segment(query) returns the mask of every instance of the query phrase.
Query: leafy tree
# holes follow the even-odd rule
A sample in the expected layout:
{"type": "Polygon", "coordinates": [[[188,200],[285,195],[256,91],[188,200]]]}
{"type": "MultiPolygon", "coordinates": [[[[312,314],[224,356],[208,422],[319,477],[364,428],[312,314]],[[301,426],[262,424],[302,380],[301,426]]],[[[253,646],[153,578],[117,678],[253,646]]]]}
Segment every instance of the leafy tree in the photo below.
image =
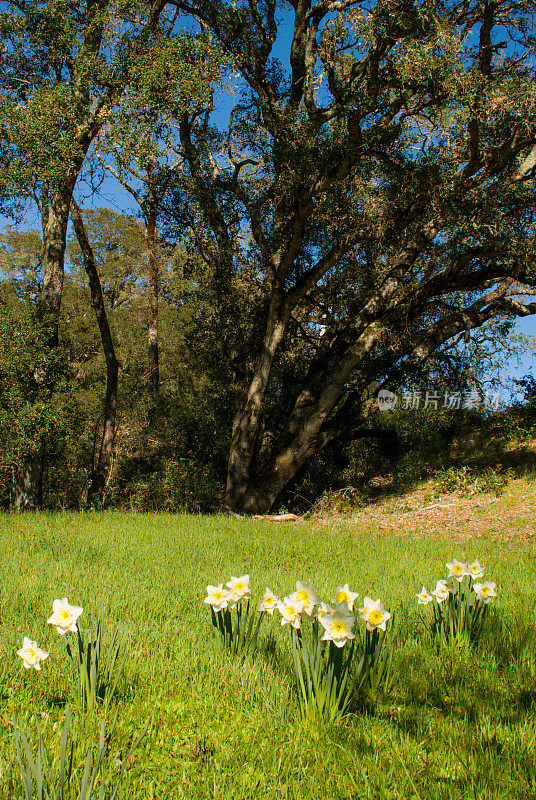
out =
{"type": "MultiPolygon", "coordinates": [[[[0,439],[0,506],[23,510],[27,499],[26,492],[32,490],[40,505],[47,507],[77,506],[86,475],[86,465],[80,445],[83,438],[87,410],[73,371],[70,367],[64,342],[55,350],[56,360],[51,364],[37,314],[33,279],[27,283],[28,272],[25,264],[21,271],[0,282],[0,439]],[[48,481],[43,481],[45,467],[48,481]]],[[[32,246],[32,235],[17,237],[19,245],[26,240],[32,246]]]]}
{"type": "Polygon", "coordinates": [[[115,150],[115,159],[117,168],[103,161],[103,165],[134,198],[138,206],[142,218],[147,257],[149,308],[148,333],[148,389],[153,392],[159,392],[159,373],[158,320],[159,305],[161,261],[162,251],[158,246],[158,225],[160,206],[171,185],[173,175],[171,170],[154,158],[146,155],[143,159],[135,159],[135,164],[130,163],[130,159],[125,158],[125,153],[115,150]],[[140,166],[139,161],[143,162],[140,166]]]}
{"type": "MultiPolygon", "coordinates": [[[[149,318],[148,323],[148,387],[151,392],[159,392],[159,374],[158,320],[161,260],[164,254],[158,246],[158,232],[163,202],[177,176],[177,171],[182,163],[178,133],[178,119],[184,110],[180,91],[162,92],[162,87],[158,84],[119,107],[108,125],[104,127],[99,138],[97,157],[104,171],[112,175],[116,180],[133,198],[143,225],[147,253],[149,318]]],[[[170,67],[167,61],[160,69],[169,72],[170,67]]],[[[222,67],[225,60],[221,54],[216,55],[222,67]]],[[[165,50],[162,55],[166,60],[169,56],[165,50]]],[[[217,63],[215,50],[212,64],[217,63]]],[[[180,70],[176,80],[180,82],[181,74],[180,70]]]]}
{"type": "Polygon", "coordinates": [[[200,252],[213,269],[213,286],[220,310],[219,326],[232,368],[236,402],[227,476],[227,504],[236,511],[267,511],[312,455],[329,445],[360,436],[374,392],[407,382],[461,335],[466,337],[489,321],[535,313],[534,228],[534,180],[536,161],[536,83],[534,79],[534,7],[524,0],[444,0],[440,3],[385,0],[369,3],[292,0],[225,4],[206,0],[172,0],[178,10],[200,21],[234,62],[241,94],[225,132],[216,131],[207,112],[182,115],[181,140],[190,182],[175,193],[174,211],[189,224],[200,252]],[[284,69],[278,12],[283,7],[293,19],[288,72],[284,69]]]}
{"type": "MultiPolygon", "coordinates": [[[[0,15],[0,31],[5,67],[0,78],[2,97],[0,104],[0,196],[5,210],[18,214],[30,198],[38,205],[42,222],[42,283],[36,311],[51,365],[44,364],[44,373],[50,383],[59,333],[67,228],[72,195],[95,137],[125,98],[143,103],[146,96],[172,91],[183,99],[186,109],[192,96],[206,95],[208,83],[199,80],[199,64],[209,65],[206,46],[175,27],[176,15],[166,12],[166,3],[161,0],[135,0],[126,4],[102,0],[71,1],[39,0],[31,3],[8,2],[3,5],[0,15]]],[[[23,506],[35,507],[37,503],[37,483],[22,471],[20,478],[25,485],[23,506]]],[[[28,459],[35,461],[36,453],[28,453],[28,459]]]]}

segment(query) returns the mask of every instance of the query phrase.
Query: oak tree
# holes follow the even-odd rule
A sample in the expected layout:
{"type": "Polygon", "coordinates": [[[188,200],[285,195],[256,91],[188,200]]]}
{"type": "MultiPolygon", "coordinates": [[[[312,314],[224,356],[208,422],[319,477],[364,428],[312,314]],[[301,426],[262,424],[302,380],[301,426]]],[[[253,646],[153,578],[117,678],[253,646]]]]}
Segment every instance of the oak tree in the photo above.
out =
{"type": "Polygon", "coordinates": [[[239,96],[224,130],[218,130],[206,108],[181,117],[181,140],[190,180],[175,197],[176,212],[188,221],[200,252],[213,269],[236,400],[227,478],[226,504],[237,512],[267,512],[310,457],[326,446],[362,435],[374,392],[412,379],[441,349],[490,321],[535,313],[534,228],[535,219],[536,107],[534,5],[526,0],[376,0],[255,0],[227,3],[210,0],[172,0],[178,11],[200,22],[234,63],[239,96]],[[291,382],[283,379],[283,366],[299,343],[301,355],[291,382]],[[292,27],[289,47],[283,23],[292,27]]]}

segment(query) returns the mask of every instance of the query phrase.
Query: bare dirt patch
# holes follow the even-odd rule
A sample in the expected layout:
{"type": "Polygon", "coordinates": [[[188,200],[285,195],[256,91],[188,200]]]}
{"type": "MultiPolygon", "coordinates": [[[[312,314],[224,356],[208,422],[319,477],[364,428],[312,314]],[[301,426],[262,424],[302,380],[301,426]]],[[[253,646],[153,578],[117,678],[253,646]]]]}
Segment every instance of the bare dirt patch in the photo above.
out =
{"type": "Polygon", "coordinates": [[[331,512],[312,516],[314,523],[394,532],[404,535],[420,535],[447,536],[461,539],[493,534],[506,538],[516,537],[531,538],[536,536],[536,481],[523,479],[511,481],[505,492],[498,497],[491,494],[476,493],[468,497],[457,493],[435,495],[431,481],[396,499],[382,500],[353,511],[344,513],[331,512]]]}

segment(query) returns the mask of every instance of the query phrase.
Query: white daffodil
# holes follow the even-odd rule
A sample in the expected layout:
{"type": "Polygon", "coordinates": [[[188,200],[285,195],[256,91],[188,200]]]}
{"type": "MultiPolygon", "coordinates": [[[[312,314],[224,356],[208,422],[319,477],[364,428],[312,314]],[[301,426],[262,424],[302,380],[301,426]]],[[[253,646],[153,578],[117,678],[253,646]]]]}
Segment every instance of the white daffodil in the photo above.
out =
{"type": "Polygon", "coordinates": [[[269,613],[269,614],[273,614],[273,612],[277,606],[280,599],[269,590],[268,586],[265,590],[263,597],[258,607],[258,611],[265,611],[269,613]]]}
{"type": "Polygon", "coordinates": [[[475,560],[474,562],[468,565],[467,569],[469,574],[473,579],[477,579],[482,577],[484,573],[484,567],[480,564],[478,560],[475,560]]]}
{"type": "Polygon", "coordinates": [[[424,585],[421,591],[415,595],[418,599],[418,604],[426,605],[431,602],[433,602],[433,597],[427,590],[424,585]]]}
{"type": "Polygon", "coordinates": [[[314,610],[314,607],[320,603],[321,601],[320,597],[315,593],[311,583],[304,584],[297,580],[296,587],[296,592],[290,596],[293,600],[304,602],[303,610],[307,615],[311,616],[314,610]]]}
{"type": "Polygon", "coordinates": [[[438,604],[446,600],[451,592],[451,587],[446,580],[439,580],[436,585],[436,589],[431,592],[436,598],[438,604]]]}
{"type": "Polygon", "coordinates": [[[283,601],[279,600],[277,604],[277,607],[282,616],[281,624],[284,625],[288,623],[293,627],[297,629],[300,628],[300,616],[304,608],[304,601],[295,599],[292,595],[284,598],[283,601]]]}
{"type": "Polygon", "coordinates": [[[462,582],[464,576],[469,574],[467,564],[459,561],[455,559],[451,563],[445,564],[449,570],[449,577],[455,578],[458,582],[462,582]]]}
{"type": "Polygon", "coordinates": [[[342,586],[336,586],[335,598],[331,602],[337,605],[342,602],[346,601],[349,610],[353,612],[353,605],[358,596],[358,593],[352,592],[349,588],[349,584],[347,583],[342,586]]]}
{"type": "Polygon", "coordinates": [[[362,618],[366,621],[367,630],[372,631],[379,628],[384,631],[386,630],[386,623],[392,615],[386,611],[379,599],[375,601],[368,597],[364,597],[364,607],[358,610],[362,618]]]}
{"type": "Polygon", "coordinates": [[[24,636],[22,648],[16,652],[23,659],[23,664],[26,669],[33,667],[37,670],[41,670],[40,662],[48,657],[49,654],[38,647],[37,643],[32,641],[28,638],[24,636]]]}
{"type": "MultiPolygon", "coordinates": [[[[324,613],[320,619],[320,624],[324,627],[325,632],[321,640],[328,641],[333,641],[336,647],[341,647],[350,639],[354,639],[355,635],[351,631],[355,618],[353,614],[346,614],[336,611],[334,613],[324,613]]],[[[344,602],[346,609],[348,608],[346,602],[344,602]]]]}
{"type": "Polygon", "coordinates": [[[70,631],[74,632],[78,631],[76,623],[83,611],[82,607],[71,606],[66,598],[53,600],[53,613],[46,623],[56,626],[57,633],[63,635],[70,631]]]}
{"type": "Polygon", "coordinates": [[[331,606],[331,605],[324,603],[326,602],[321,602],[319,606],[317,611],[318,619],[320,619],[323,615],[327,613],[331,614],[334,613],[336,609],[331,606]]]}
{"type": "Polygon", "coordinates": [[[207,585],[207,596],[204,601],[206,603],[212,606],[212,607],[216,613],[228,606],[228,593],[223,588],[223,583],[217,586],[207,585]]]}
{"type": "Polygon", "coordinates": [[[238,577],[231,577],[230,581],[225,585],[228,587],[227,597],[230,605],[234,605],[244,598],[249,599],[251,595],[251,591],[249,585],[249,575],[245,575],[238,577]]]}
{"type": "Polygon", "coordinates": [[[492,582],[485,582],[483,583],[476,583],[472,586],[475,592],[478,600],[482,600],[486,605],[490,602],[492,597],[497,597],[495,589],[496,584],[492,582]]]}
{"type": "Polygon", "coordinates": [[[345,615],[351,613],[346,600],[344,600],[330,607],[332,613],[336,612],[345,615]]]}

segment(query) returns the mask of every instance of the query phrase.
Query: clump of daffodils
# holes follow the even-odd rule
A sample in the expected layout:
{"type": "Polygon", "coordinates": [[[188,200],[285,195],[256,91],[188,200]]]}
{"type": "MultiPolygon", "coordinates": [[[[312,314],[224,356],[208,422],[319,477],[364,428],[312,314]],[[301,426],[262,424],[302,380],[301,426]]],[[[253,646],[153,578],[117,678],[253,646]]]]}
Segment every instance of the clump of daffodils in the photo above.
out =
{"type": "Polygon", "coordinates": [[[224,589],[223,582],[217,585],[207,585],[207,594],[203,602],[210,606],[213,625],[218,634],[221,645],[236,655],[244,656],[249,652],[254,654],[261,622],[265,612],[272,614],[279,600],[267,587],[264,596],[258,608],[261,614],[254,629],[255,616],[250,607],[251,593],[248,574],[237,577],[232,576],[224,589]]]}
{"type": "Polygon", "coordinates": [[[358,608],[358,592],[352,590],[348,583],[337,585],[331,603],[325,603],[310,582],[296,581],[296,590],[280,598],[268,586],[256,606],[260,614],[255,630],[250,609],[251,593],[248,574],[214,585],[208,585],[204,603],[210,606],[213,625],[223,646],[235,654],[242,655],[255,649],[260,625],[264,616],[278,614],[280,625],[290,631],[297,690],[303,717],[309,720],[334,719],[344,713],[353,695],[363,689],[374,690],[389,681],[391,628],[386,636],[387,624],[392,617],[381,601],[365,596],[362,607],[358,608]]]}
{"type": "MultiPolygon", "coordinates": [[[[92,616],[87,645],[77,622],[84,611],[82,607],[71,605],[66,597],[53,600],[52,613],[46,622],[55,627],[58,634],[65,642],[67,655],[71,665],[71,687],[74,701],[78,705],[87,710],[111,696],[123,671],[125,659],[124,647],[126,639],[126,633],[120,638],[117,626],[110,638],[106,658],[101,658],[101,648],[103,617],[102,613],[96,618],[92,616]],[[76,634],[77,645],[71,649],[69,633],[76,634]]],[[[50,654],[41,649],[36,642],[24,636],[22,648],[16,651],[26,669],[33,668],[40,671],[42,663],[50,654]]]]}
{"type": "MultiPolygon", "coordinates": [[[[47,621],[47,623],[55,626],[58,633],[63,636],[70,631],[77,632],[77,621],[84,609],[76,606],[71,606],[66,597],[54,600],[52,614],[47,621]]],[[[41,670],[41,662],[45,660],[49,655],[49,653],[39,648],[36,642],[24,636],[22,648],[16,651],[16,654],[21,657],[23,666],[27,669],[33,668],[39,671],[41,670]]]]}
{"type": "Polygon", "coordinates": [[[245,575],[238,577],[233,577],[227,582],[225,590],[223,587],[223,582],[216,586],[207,585],[207,596],[204,601],[207,604],[217,613],[227,608],[233,608],[244,599],[249,599],[251,595],[249,584],[249,575],[245,575]]]}
{"type": "Polygon", "coordinates": [[[387,681],[390,667],[390,646],[384,648],[385,640],[383,636],[391,616],[381,601],[365,596],[362,607],[357,610],[356,601],[359,595],[346,584],[337,585],[331,604],[323,602],[310,583],[297,581],[295,592],[278,602],[277,607],[281,615],[281,625],[290,625],[296,682],[303,717],[309,721],[334,720],[345,712],[353,696],[363,688],[374,690],[387,681]],[[363,620],[365,624],[362,634],[357,633],[362,630],[363,620]]]}
{"type": "Polygon", "coordinates": [[[485,568],[478,560],[468,563],[454,559],[445,565],[448,571],[447,579],[441,579],[437,581],[435,589],[430,593],[424,585],[416,594],[418,607],[430,607],[432,616],[426,613],[424,618],[430,625],[432,636],[440,641],[445,640],[457,642],[475,642],[480,638],[488,605],[496,594],[496,584],[489,581],[477,583],[475,581],[483,577],[485,568]]]}

